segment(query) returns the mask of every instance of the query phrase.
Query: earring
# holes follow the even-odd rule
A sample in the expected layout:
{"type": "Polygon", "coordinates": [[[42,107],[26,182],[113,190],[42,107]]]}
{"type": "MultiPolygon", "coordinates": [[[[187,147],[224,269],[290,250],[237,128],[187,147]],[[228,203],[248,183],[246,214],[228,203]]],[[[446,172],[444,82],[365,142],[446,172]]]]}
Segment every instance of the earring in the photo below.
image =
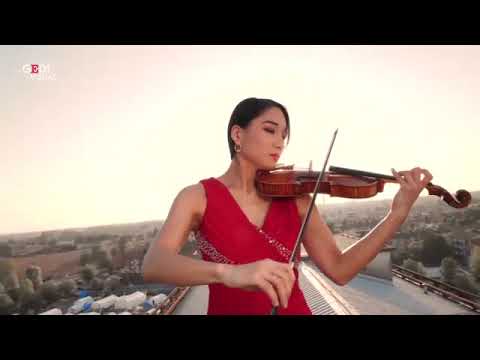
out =
{"type": "Polygon", "coordinates": [[[237,152],[237,153],[241,151],[241,146],[237,144],[235,144],[234,147],[235,152],[237,152]]]}

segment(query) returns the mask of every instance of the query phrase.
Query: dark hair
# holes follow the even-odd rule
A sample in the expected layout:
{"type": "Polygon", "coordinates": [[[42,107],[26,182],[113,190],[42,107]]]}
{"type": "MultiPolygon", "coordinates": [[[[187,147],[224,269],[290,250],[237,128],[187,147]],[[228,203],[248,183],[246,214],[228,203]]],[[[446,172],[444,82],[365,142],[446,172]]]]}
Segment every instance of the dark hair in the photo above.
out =
{"type": "Polygon", "coordinates": [[[290,129],[289,116],[286,108],[281,104],[273,100],[256,98],[253,97],[242,100],[234,109],[231,115],[227,132],[227,136],[231,159],[233,159],[235,153],[233,140],[231,137],[231,130],[234,125],[237,125],[244,129],[249,125],[252,120],[271,108],[276,107],[281,110],[286,120],[287,138],[287,144],[290,138],[290,129]]]}

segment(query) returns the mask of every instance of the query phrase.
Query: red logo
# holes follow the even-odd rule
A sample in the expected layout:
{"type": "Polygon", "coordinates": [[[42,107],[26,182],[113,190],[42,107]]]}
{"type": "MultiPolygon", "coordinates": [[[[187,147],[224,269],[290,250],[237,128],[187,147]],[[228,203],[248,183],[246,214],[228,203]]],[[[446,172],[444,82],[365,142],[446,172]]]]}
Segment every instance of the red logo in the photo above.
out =
{"type": "Polygon", "coordinates": [[[56,74],[52,72],[51,73],[51,69],[50,64],[24,64],[22,67],[22,71],[28,79],[43,80],[55,80],[56,76],[56,74]]]}

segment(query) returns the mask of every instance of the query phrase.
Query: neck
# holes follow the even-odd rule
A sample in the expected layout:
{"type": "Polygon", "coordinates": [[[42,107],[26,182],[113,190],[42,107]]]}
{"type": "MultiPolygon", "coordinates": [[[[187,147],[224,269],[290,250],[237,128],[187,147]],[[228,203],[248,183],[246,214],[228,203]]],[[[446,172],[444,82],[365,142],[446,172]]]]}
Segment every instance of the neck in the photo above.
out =
{"type": "Polygon", "coordinates": [[[255,177],[257,169],[251,162],[249,162],[237,155],[232,159],[229,167],[222,177],[228,187],[234,190],[243,196],[249,198],[253,196],[257,196],[255,184],[255,177]]]}

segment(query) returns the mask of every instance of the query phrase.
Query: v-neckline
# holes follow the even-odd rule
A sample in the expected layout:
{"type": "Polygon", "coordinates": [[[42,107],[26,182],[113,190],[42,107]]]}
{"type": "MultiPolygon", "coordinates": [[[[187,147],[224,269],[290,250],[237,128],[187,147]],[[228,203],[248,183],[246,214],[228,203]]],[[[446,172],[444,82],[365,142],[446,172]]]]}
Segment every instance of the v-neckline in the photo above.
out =
{"type": "Polygon", "coordinates": [[[220,184],[227,193],[229,198],[232,200],[239,212],[246,221],[249,224],[258,230],[264,230],[265,227],[273,206],[273,200],[271,200],[266,213],[263,220],[263,224],[260,227],[253,223],[252,222],[240,206],[235,198],[226,185],[221,181],[214,177],[212,177],[216,182],[220,184]]]}

